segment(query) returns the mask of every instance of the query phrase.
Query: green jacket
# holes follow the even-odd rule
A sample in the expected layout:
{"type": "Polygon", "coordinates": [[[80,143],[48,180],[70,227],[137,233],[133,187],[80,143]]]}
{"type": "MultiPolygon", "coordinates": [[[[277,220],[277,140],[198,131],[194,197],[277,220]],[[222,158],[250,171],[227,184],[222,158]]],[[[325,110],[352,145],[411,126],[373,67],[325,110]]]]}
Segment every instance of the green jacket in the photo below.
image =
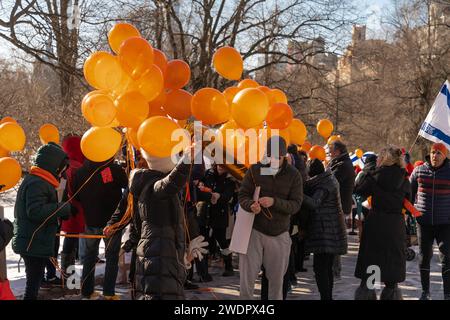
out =
{"type": "MultiPolygon", "coordinates": [[[[63,207],[36,232],[30,246],[29,251],[27,249],[34,233],[44,221],[64,204],[58,202],[56,189],[50,183],[39,177],[31,174],[25,177],[18,191],[14,211],[15,218],[14,225],[14,236],[12,242],[12,246],[15,253],[22,255],[27,255],[37,257],[50,257],[54,255],[54,245],[58,224],[57,218],[67,218],[70,214],[70,205],[68,204],[63,207]]],[[[39,149],[35,164],[50,172],[56,176],[67,156],[58,146],[46,145],[39,149]]]]}

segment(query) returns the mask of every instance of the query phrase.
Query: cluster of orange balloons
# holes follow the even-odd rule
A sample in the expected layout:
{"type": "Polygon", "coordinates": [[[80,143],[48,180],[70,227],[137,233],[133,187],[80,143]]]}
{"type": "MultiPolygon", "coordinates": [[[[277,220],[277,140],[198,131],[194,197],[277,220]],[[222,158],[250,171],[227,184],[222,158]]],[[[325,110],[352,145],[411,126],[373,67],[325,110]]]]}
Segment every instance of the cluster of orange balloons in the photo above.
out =
{"type": "Polygon", "coordinates": [[[176,142],[168,143],[159,146],[164,149],[156,152],[149,142],[149,136],[156,136],[161,141],[171,141],[171,136],[174,128],[180,128],[178,122],[188,119],[191,115],[191,105],[192,95],[182,88],[190,82],[191,72],[189,66],[186,62],[177,59],[169,61],[163,52],[151,46],[149,42],[143,38],[138,30],[130,24],[124,23],[118,23],[108,32],[108,39],[112,52],[101,51],[92,53],[86,60],[84,64],[84,75],[86,80],[95,90],[88,93],[83,99],[81,109],[83,116],[93,127],[82,136],[81,147],[82,151],[87,158],[93,161],[100,162],[108,160],[116,154],[122,142],[122,137],[119,131],[113,128],[121,127],[125,128],[126,137],[131,144],[137,148],[143,147],[146,151],[155,156],[170,156],[175,150],[176,142]],[[146,121],[157,116],[161,116],[167,119],[163,121],[146,121]]]}
{"type": "MultiPolygon", "coordinates": [[[[286,95],[281,89],[272,89],[266,86],[262,86],[253,79],[243,79],[235,86],[226,88],[222,93],[224,99],[220,98],[221,101],[225,100],[229,108],[230,112],[227,119],[225,116],[225,111],[219,123],[223,123],[217,133],[225,148],[228,153],[234,155],[239,159],[239,155],[245,155],[245,160],[244,164],[248,166],[258,161],[263,157],[267,140],[271,136],[278,135],[284,138],[288,144],[293,143],[301,146],[305,141],[307,134],[307,129],[303,122],[299,119],[294,119],[294,115],[292,109],[288,104],[288,100],[286,95]],[[252,136],[248,130],[256,132],[257,140],[251,138],[252,136]],[[252,157],[255,153],[257,157],[252,157]]],[[[208,115],[204,114],[205,109],[201,108],[202,112],[197,112],[196,118],[203,121],[213,115],[217,116],[218,112],[210,111],[208,115]]]]}
{"type": "Polygon", "coordinates": [[[250,152],[249,140],[242,134],[242,130],[253,129],[269,129],[269,135],[278,134],[284,137],[288,143],[304,144],[307,134],[306,128],[301,120],[295,119],[286,95],[282,90],[263,86],[252,79],[241,79],[243,72],[243,60],[239,52],[231,47],[220,47],[213,55],[213,67],[223,78],[235,81],[240,80],[236,86],[228,87],[222,92],[214,88],[202,88],[192,94],[183,88],[190,82],[191,73],[189,65],[180,59],[168,60],[163,52],[154,48],[143,38],[135,27],[126,23],[118,23],[108,32],[108,40],[113,53],[102,51],[92,53],[84,63],[84,74],[88,83],[96,89],[85,96],[82,102],[82,114],[93,127],[84,134],[81,144],[82,150],[87,158],[95,161],[106,160],[113,156],[120,146],[121,142],[114,127],[124,127],[127,140],[136,148],[142,148],[153,156],[166,157],[180,151],[185,145],[179,143],[184,139],[173,139],[173,133],[184,125],[188,119],[195,118],[207,126],[223,126],[218,132],[225,132],[225,128],[234,130],[231,137],[220,136],[225,146],[229,146],[231,152],[250,152]],[[238,142],[236,147],[231,147],[232,142],[238,142]]]}
{"type": "Polygon", "coordinates": [[[0,192],[3,192],[12,188],[18,183],[22,175],[22,170],[18,161],[11,157],[11,152],[17,152],[23,150],[25,146],[26,138],[23,128],[11,117],[5,117],[0,122],[0,192]]]}

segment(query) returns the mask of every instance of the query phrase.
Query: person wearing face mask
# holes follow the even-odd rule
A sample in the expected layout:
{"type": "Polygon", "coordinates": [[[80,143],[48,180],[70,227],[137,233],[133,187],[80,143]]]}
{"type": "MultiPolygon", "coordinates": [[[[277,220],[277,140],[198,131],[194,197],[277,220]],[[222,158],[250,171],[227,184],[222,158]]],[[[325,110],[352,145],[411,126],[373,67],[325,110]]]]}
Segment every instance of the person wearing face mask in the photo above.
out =
{"type": "Polygon", "coordinates": [[[255,214],[254,221],[246,254],[240,254],[239,259],[240,281],[240,299],[253,299],[254,283],[263,264],[269,284],[268,293],[268,300],[281,300],[283,296],[283,279],[288,267],[291,245],[289,231],[291,216],[299,211],[303,200],[303,182],[300,172],[286,161],[287,148],[285,140],[278,136],[272,136],[267,142],[265,159],[261,162],[251,166],[243,178],[238,197],[240,206],[247,211],[255,214]],[[260,187],[259,198],[254,200],[256,187],[260,187]]]}
{"type": "Polygon", "coordinates": [[[14,234],[12,245],[14,252],[21,255],[25,263],[26,285],[24,300],[36,300],[44,274],[44,270],[48,259],[54,255],[54,245],[58,223],[57,218],[67,219],[71,213],[71,204],[58,203],[57,190],[61,177],[68,166],[68,155],[56,144],[50,143],[39,148],[33,165],[30,170],[30,174],[25,177],[18,191],[14,211],[14,234]]]}
{"type": "Polygon", "coordinates": [[[314,260],[313,265],[316,281],[320,294],[322,300],[332,300],[333,280],[333,264],[336,255],[342,255],[347,253],[347,237],[339,190],[339,184],[337,180],[329,170],[325,171],[323,164],[318,159],[314,159],[307,162],[307,170],[309,178],[306,182],[303,204],[306,209],[310,210],[307,230],[308,236],[305,241],[305,250],[314,254],[314,260]]]}
{"type": "Polygon", "coordinates": [[[434,143],[431,148],[429,159],[423,164],[415,168],[410,178],[412,189],[412,200],[415,201],[415,207],[422,213],[421,217],[417,218],[418,226],[417,232],[418,236],[420,251],[420,258],[419,263],[422,287],[422,293],[421,300],[430,300],[430,264],[433,253],[433,244],[435,239],[440,252],[440,256],[442,263],[442,274],[445,300],[450,300],[450,164],[448,158],[448,150],[444,144],[440,143],[434,143]]]}

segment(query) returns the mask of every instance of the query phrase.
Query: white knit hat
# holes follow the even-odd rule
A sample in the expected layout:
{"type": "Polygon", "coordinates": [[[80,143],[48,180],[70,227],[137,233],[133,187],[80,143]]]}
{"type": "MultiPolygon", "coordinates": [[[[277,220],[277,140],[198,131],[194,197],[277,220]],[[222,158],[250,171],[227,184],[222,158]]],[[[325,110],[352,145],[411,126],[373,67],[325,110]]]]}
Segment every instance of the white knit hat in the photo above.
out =
{"type": "Polygon", "coordinates": [[[143,157],[146,161],[149,167],[149,169],[157,171],[164,173],[167,173],[173,170],[173,169],[176,165],[177,164],[172,157],[164,157],[166,158],[155,157],[148,154],[145,150],[141,148],[140,150],[143,157]]]}

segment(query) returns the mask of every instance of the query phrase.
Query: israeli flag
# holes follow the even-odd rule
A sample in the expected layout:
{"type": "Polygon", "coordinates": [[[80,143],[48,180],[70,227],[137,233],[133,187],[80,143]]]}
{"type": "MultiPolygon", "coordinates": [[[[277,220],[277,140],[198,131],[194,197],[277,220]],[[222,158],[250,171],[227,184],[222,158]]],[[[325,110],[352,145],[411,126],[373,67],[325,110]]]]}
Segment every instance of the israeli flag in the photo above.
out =
{"type": "Polygon", "coordinates": [[[350,158],[352,162],[353,166],[357,166],[357,165],[362,169],[364,167],[364,163],[362,162],[360,158],[358,158],[356,154],[350,154],[350,158]]]}
{"type": "Polygon", "coordinates": [[[419,135],[431,141],[438,143],[442,143],[446,145],[447,149],[450,149],[450,94],[449,90],[450,88],[450,84],[448,80],[447,80],[442,87],[436,98],[436,99],[420,129],[419,135]]]}

